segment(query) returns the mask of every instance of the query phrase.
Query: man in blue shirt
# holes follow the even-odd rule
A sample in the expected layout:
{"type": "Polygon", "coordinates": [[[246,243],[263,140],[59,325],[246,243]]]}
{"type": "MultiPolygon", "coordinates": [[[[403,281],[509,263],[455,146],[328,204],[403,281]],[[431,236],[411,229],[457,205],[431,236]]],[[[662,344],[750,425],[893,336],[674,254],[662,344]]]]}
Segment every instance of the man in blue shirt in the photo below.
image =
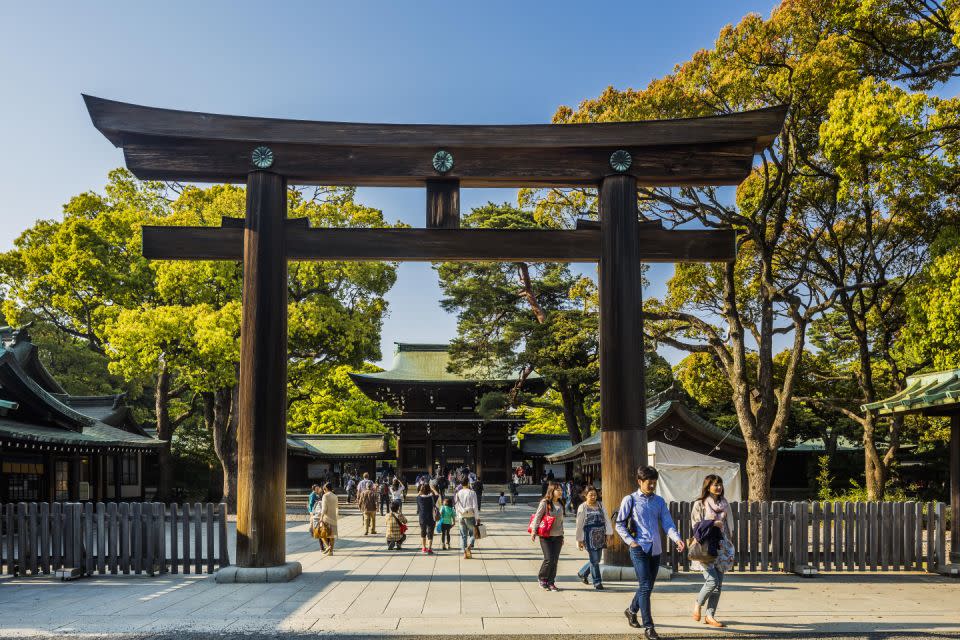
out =
{"type": "Polygon", "coordinates": [[[683,552],[684,544],[678,533],[665,500],[655,493],[658,476],[657,469],[646,465],[637,470],[638,491],[625,497],[622,502],[616,518],[616,530],[625,543],[630,546],[630,556],[635,570],[639,585],[632,602],[625,614],[631,626],[639,629],[641,625],[637,620],[637,612],[641,614],[645,637],[649,640],[659,639],[651,617],[650,597],[657,575],[662,551],[660,529],[664,530],[669,538],[674,541],[679,551],[683,552]]]}

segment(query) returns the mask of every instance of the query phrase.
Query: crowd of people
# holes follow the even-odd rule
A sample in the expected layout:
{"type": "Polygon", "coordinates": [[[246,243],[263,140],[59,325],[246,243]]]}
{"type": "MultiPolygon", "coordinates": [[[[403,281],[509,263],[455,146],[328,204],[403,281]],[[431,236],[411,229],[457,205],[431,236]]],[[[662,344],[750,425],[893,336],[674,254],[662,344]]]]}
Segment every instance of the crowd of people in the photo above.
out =
{"type": "MultiPolygon", "coordinates": [[[[564,483],[544,477],[542,496],[527,528],[532,541],[538,541],[544,558],[537,575],[540,588],[549,591],[560,591],[555,581],[564,540],[564,517],[574,513],[577,549],[586,553],[586,561],[576,574],[582,582],[604,591],[600,561],[603,550],[616,533],[627,546],[639,586],[624,613],[631,628],[643,628],[647,640],[659,638],[652,618],[650,602],[662,555],[661,530],[682,552],[688,543],[694,569],[701,571],[705,580],[692,609],[692,618],[715,628],[724,626],[716,617],[725,571],[733,564],[733,524],[721,477],[708,474],[691,511],[692,537],[686,542],[681,539],[664,499],[655,493],[659,474],[655,468],[647,466],[637,469],[637,490],[623,498],[613,516],[604,508],[599,491],[590,480],[574,479],[564,483]]],[[[465,467],[432,476],[423,473],[415,479],[416,511],[422,554],[433,555],[435,535],[440,534],[440,550],[452,550],[451,531],[457,526],[463,559],[471,560],[476,540],[485,534],[480,518],[483,484],[473,471],[465,467]]],[[[388,551],[401,551],[408,538],[408,521],[403,512],[407,486],[400,477],[379,474],[375,482],[366,472],[359,480],[348,479],[348,499],[361,513],[364,536],[376,535],[377,510],[385,519],[384,533],[388,551]]],[[[311,515],[311,530],[325,555],[333,555],[337,536],[338,502],[330,482],[314,487],[307,504],[311,515]]],[[[516,500],[516,488],[513,482],[509,499],[502,491],[496,501],[501,511],[516,500]]]]}

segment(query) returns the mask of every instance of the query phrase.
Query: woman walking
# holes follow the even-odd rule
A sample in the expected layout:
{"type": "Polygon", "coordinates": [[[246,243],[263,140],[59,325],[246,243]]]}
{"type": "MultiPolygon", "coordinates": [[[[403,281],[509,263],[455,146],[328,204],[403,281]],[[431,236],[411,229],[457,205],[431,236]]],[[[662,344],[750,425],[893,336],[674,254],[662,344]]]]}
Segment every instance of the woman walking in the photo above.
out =
{"type": "Polygon", "coordinates": [[[437,516],[437,499],[439,494],[429,483],[425,482],[420,485],[417,500],[417,513],[419,521],[422,545],[421,552],[428,555],[434,554],[432,548],[437,516]]]}
{"type": "Polygon", "coordinates": [[[452,498],[446,498],[443,503],[440,513],[440,526],[442,549],[447,550],[451,548],[451,537],[450,532],[454,525],[455,511],[452,498]]]}
{"type": "Polygon", "coordinates": [[[692,569],[702,571],[705,581],[696,601],[692,616],[695,621],[700,621],[702,617],[705,624],[715,627],[724,627],[724,624],[716,620],[715,615],[721,593],[725,567],[720,557],[725,552],[721,549],[733,540],[733,525],[730,516],[730,506],[724,495],[723,481],[718,475],[710,474],[705,477],[701,493],[691,510],[691,522],[695,530],[704,520],[721,529],[723,540],[720,544],[721,550],[716,560],[709,562],[693,561],[692,569]]]}
{"type": "Polygon", "coordinates": [[[323,485],[323,496],[315,506],[315,512],[318,517],[318,524],[321,528],[321,540],[325,547],[324,555],[333,556],[335,540],[337,536],[338,506],[338,499],[336,495],[333,491],[332,484],[328,482],[323,485]]]}
{"type": "Polygon", "coordinates": [[[558,562],[563,543],[563,518],[565,509],[562,499],[563,492],[560,486],[552,482],[548,482],[545,493],[539,504],[530,526],[531,540],[535,540],[539,535],[543,559],[538,575],[539,583],[544,590],[559,591],[555,583],[558,562]],[[544,518],[553,518],[553,523],[540,529],[540,525],[544,518]]]}
{"type": "Polygon", "coordinates": [[[584,491],[585,500],[578,508],[576,516],[576,538],[579,549],[588,551],[588,562],[578,571],[578,575],[584,584],[589,584],[587,576],[588,572],[592,577],[593,585],[596,590],[604,590],[599,566],[602,551],[607,545],[607,536],[613,535],[613,528],[612,523],[602,504],[598,499],[598,492],[595,487],[589,486],[584,491]]]}

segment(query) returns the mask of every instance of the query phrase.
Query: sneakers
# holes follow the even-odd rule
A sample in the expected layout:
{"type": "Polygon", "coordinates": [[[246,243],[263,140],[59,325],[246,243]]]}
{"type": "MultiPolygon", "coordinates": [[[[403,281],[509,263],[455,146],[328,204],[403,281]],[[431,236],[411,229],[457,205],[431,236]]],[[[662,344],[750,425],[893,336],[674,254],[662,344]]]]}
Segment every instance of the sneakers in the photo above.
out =
{"type": "Polygon", "coordinates": [[[433,555],[434,553],[431,547],[426,549],[426,554],[429,555],[433,555]]]}
{"type": "Polygon", "coordinates": [[[554,583],[550,583],[548,586],[551,591],[559,592],[560,590],[554,583]]]}
{"type": "Polygon", "coordinates": [[[427,548],[425,547],[421,547],[421,553],[426,554],[427,552],[427,548]]]}
{"type": "Polygon", "coordinates": [[[549,583],[540,580],[539,584],[542,589],[549,591],[550,587],[549,583]]]}

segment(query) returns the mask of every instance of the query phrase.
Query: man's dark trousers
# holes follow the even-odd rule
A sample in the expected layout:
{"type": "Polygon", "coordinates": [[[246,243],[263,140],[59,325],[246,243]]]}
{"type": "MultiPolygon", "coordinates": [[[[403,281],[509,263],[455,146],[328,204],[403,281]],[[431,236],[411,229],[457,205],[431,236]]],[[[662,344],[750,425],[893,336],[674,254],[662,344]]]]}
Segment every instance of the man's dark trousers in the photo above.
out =
{"type": "Polygon", "coordinates": [[[639,547],[630,547],[630,555],[639,584],[630,606],[630,611],[640,614],[643,627],[647,628],[654,627],[651,612],[651,593],[654,587],[660,563],[660,555],[651,555],[639,547]]]}

